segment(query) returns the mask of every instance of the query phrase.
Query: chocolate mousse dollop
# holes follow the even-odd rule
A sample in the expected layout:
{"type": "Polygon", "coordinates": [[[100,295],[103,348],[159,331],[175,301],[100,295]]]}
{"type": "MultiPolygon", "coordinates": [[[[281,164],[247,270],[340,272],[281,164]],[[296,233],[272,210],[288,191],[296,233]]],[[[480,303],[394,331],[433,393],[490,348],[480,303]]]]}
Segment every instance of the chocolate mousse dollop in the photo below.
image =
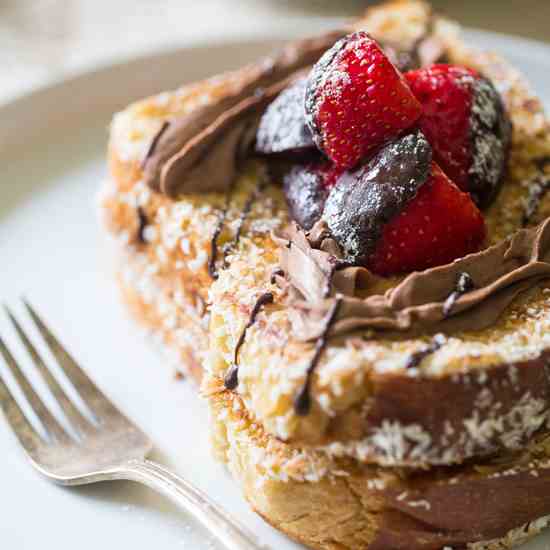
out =
{"type": "MultiPolygon", "coordinates": [[[[214,133],[221,139],[226,137],[226,132],[216,133],[215,128],[226,127],[227,123],[228,111],[235,108],[240,112],[246,112],[247,106],[244,102],[264,90],[284,80],[297,71],[313,64],[337,40],[346,34],[347,30],[343,29],[330,32],[317,37],[299,40],[288,43],[278,54],[247,66],[234,78],[228,78],[226,93],[193,110],[187,114],[171,121],[170,125],[160,138],[153,154],[148,158],[144,168],[144,180],[153,190],[162,192],[170,196],[174,196],[183,191],[189,191],[184,184],[181,190],[177,178],[188,164],[182,163],[181,153],[189,150],[191,140],[197,148],[197,141],[214,133]],[[175,155],[179,157],[178,161],[172,160],[175,155]],[[174,172],[174,165],[178,165],[178,170],[174,172]]],[[[205,147],[199,147],[203,155],[207,155],[212,144],[210,140],[205,147]]],[[[203,171],[199,187],[209,180],[203,171]]],[[[215,170],[221,171],[225,170],[219,159],[215,170]]],[[[233,140],[238,132],[233,127],[229,133],[233,140]]]]}
{"type": "Polygon", "coordinates": [[[228,189],[237,176],[241,162],[246,156],[255,138],[256,132],[262,113],[278,94],[303,73],[299,72],[279,82],[248,97],[223,113],[210,125],[187,142],[179,152],[171,157],[161,169],[161,189],[167,195],[174,196],[180,193],[215,192],[222,192],[228,189]]]}
{"type": "Polygon", "coordinates": [[[482,251],[468,255],[449,264],[410,274],[400,283],[383,294],[375,294],[362,298],[359,291],[368,287],[374,276],[364,267],[344,267],[334,271],[334,264],[344,257],[322,220],[307,235],[295,225],[291,226],[283,236],[273,236],[280,246],[280,264],[285,273],[289,290],[288,297],[294,331],[298,338],[305,341],[316,340],[322,332],[324,319],[337,296],[343,296],[337,318],[333,324],[330,335],[334,336],[365,329],[403,333],[410,335],[467,330],[480,330],[491,326],[515,297],[550,276],[550,218],[536,227],[519,230],[511,237],[482,251]],[[468,273],[472,283],[471,289],[457,297],[450,312],[445,306],[447,299],[456,289],[457,280],[463,272],[468,273]],[[327,284],[330,288],[330,296],[326,298],[327,284]]]}

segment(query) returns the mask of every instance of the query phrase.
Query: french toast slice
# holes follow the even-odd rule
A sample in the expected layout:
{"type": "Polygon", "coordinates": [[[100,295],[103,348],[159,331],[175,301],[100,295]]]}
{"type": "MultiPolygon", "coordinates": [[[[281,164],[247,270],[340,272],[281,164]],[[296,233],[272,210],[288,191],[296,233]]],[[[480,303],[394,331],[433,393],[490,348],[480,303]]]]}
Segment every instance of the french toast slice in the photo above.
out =
{"type": "Polygon", "coordinates": [[[438,466],[423,470],[380,466],[351,459],[328,457],[325,453],[291,446],[269,435],[250,415],[241,399],[233,393],[217,388],[215,384],[206,388],[211,406],[213,447],[219,460],[226,464],[253,509],[269,523],[297,541],[318,550],[455,550],[500,550],[521,544],[547,527],[550,522],[548,488],[550,482],[549,437],[531,441],[522,451],[505,453],[455,466],[438,466]]]}
{"type": "MultiPolygon", "coordinates": [[[[535,494],[530,481],[546,475],[546,437],[550,414],[547,328],[550,324],[550,283],[543,277],[519,292],[488,329],[449,332],[438,349],[422,357],[421,366],[407,367],[410,357],[431,345],[433,333],[398,334],[368,329],[328,340],[310,384],[311,409],[307,415],[296,414],[295,401],[303,386],[317,342],[297,337],[283,289],[273,277],[280,264],[280,247],[276,235],[289,226],[289,214],[280,185],[265,182],[265,164],[252,159],[243,166],[230,194],[220,192],[171,194],[145,185],[143,163],[159,140],[167,121],[180,120],[249,82],[250,67],[140,101],[114,117],[109,148],[111,177],[102,190],[101,206],[108,229],[120,244],[120,281],[123,294],[138,318],[156,332],[191,376],[200,381],[213,409],[214,438],[220,458],[228,463],[255,509],[274,525],[313,548],[465,548],[502,548],[519,542],[546,526],[550,503],[535,494]],[[505,502],[473,528],[474,507],[456,524],[444,515],[449,508],[461,509],[499,494],[505,502]],[[236,349],[239,354],[238,384],[231,393],[223,382],[235,365],[236,349]],[[385,539],[384,525],[394,526],[404,524],[402,539],[385,539]],[[502,482],[518,466],[517,486],[502,482]],[[384,492],[378,477],[391,478],[392,491],[384,492]],[[434,502],[418,496],[438,494],[434,502]],[[431,522],[421,510],[439,518],[431,522]],[[266,293],[272,297],[256,307],[266,293]]],[[[534,177],[541,177],[550,148],[547,124],[540,102],[519,73],[496,55],[471,50],[461,41],[457,26],[433,14],[425,2],[401,0],[370,9],[346,30],[367,29],[374,37],[400,51],[409,51],[426,32],[451,62],[476,68],[493,82],[502,95],[513,124],[513,143],[508,176],[498,197],[486,213],[490,245],[497,245],[521,228],[534,177]]],[[[550,216],[550,200],[542,197],[528,231],[550,216]]],[[[371,291],[380,295],[404,282],[400,276],[378,281],[371,291]]]]}

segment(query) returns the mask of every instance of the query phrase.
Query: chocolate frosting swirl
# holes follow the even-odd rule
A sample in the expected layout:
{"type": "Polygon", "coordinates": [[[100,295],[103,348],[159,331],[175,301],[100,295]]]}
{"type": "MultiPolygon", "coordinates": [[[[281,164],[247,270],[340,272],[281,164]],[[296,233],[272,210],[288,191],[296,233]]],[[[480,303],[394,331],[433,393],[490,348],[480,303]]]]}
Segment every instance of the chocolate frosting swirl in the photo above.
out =
{"type": "Polygon", "coordinates": [[[410,274],[401,283],[384,293],[361,298],[360,293],[375,277],[364,267],[347,267],[335,271],[332,266],[343,256],[337,245],[329,235],[323,222],[318,222],[308,236],[294,224],[285,236],[273,236],[280,245],[281,268],[285,271],[290,289],[289,302],[293,327],[299,339],[307,341],[317,339],[323,330],[323,321],[337,295],[344,296],[336,320],[332,327],[331,337],[362,329],[368,329],[413,334],[467,330],[480,330],[491,326],[517,295],[550,276],[550,218],[537,227],[519,230],[511,237],[480,252],[468,255],[449,264],[410,274]],[[457,278],[466,271],[473,281],[473,289],[457,298],[450,313],[446,316],[445,301],[455,291],[457,278]],[[327,284],[332,285],[331,298],[325,299],[327,284]]]}
{"type": "MultiPolygon", "coordinates": [[[[212,142],[202,143],[202,136],[221,135],[214,129],[221,126],[229,129],[233,141],[240,138],[242,134],[234,126],[226,123],[232,109],[242,114],[247,111],[248,101],[254,103],[254,97],[257,91],[270,87],[284,80],[297,71],[311,65],[337,40],[346,34],[346,29],[340,29],[317,37],[290,42],[277,55],[249,65],[242,69],[235,83],[228,79],[227,92],[187,114],[172,121],[170,125],[160,137],[154,152],[147,159],[144,172],[144,180],[153,190],[162,192],[172,197],[181,192],[177,178],[194,163],[181,160],[187,154],[206,155],[212,142]]],[[[209,162],[210,170],[201,162],[201,178],[185,178],[196,183],[184,189],[186,192],[207,190],[202,187],[209,177],[225,170],[222,157],[218,156],[215,161],[209,162]],[[224,166],[224,170],[219,170],[219,166],[224,166]],[[200,190],[195,188],[201,184],[200,190]]],[[[226,152],[231,149],[223,147],[226,152]]],[[[240,123],[243,118],[237,117],[240,123]]]]}
{"type": "Polygon", "coordinates": [[[240,164],[253,142],[262,113],[278,94],[303,73],[298,72],[279,82],[244,99],[223,113],[211,124],[187,142],[178,153],[172,156],[161,169],[161,187],[164,193],[171,196],[181,193],[206,192],[222,192],[229,188],[237,176],[240,164]]]}

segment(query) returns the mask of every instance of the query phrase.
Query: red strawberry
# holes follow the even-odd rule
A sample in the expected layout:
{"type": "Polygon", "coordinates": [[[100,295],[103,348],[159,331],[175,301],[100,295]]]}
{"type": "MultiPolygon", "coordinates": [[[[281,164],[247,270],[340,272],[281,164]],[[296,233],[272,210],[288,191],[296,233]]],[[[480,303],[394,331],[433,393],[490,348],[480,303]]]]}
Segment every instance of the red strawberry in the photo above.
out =
{"type": "Polygon", "coordinates": [[[485,227],[482,215],[468,194],[460,191],[432,160],[432,150],[425,136],[418,130],[383,146],[375,156],[357,170],[343,173],[331,189],[326,199],[322,217],[344,253],[346,260],[365,265],[378,274],[387,275],[423,269],[449,262],[479,248],[485,238],[485,227]]]}
{"type": "Polygon", "coordinates": [[[326,52],[314,67],[309,77],[305,98],[306,120],[316,144],[334,163],[344,168],[350,168],[356,165],[360,159],[371,153],[382,144],[398,136],[402,131],[411,127],[421,115],[421,106],[411,92],[403,76],[389,60],[377,43],[366,32],[356,32],[340,40],[326,52]]]}
{"type": "Polygon", "coordinates": [[[420,120],[420,127],[432,145],[435,159],[449,176],[462,190],[470,192],[478,205],[487,206],[495,196],[505,173],[511,140],[511,125],[500,96],[492,84],[473,70],[457,66],[440,64],[406,73],[406,77],[413,93],[423,106],[424,112],[420,120]]]}
{"type": "Polygon", "coordinates": [[[485,239],[486,231],[483,217],[469,196],[458,188],[441,170],[433,161],[430,177],[419,190],[415,198],[409,202],[401,212],[383,228],[382,235],[368,263],[369,267],[373,272],[383,275],[420,270],[448,263],[455,259],[477,250],[485,239]]]}

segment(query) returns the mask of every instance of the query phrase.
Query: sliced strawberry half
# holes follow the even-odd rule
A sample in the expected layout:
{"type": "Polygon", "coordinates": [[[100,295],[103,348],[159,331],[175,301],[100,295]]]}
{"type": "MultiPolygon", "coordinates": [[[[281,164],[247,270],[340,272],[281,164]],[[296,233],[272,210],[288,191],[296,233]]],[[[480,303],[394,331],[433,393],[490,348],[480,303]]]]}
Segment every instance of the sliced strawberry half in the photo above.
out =
{"type": "Polygon", "coordinates": [[[470,196],[458,188],[442,171],[432,159],[432,150],[422,131],[417,131],[383,146],[378,153],[356,171],[343,173],[331,189],[326,199],[322,216],[349,261],[365,265],[379,275],[388,275],[424,269],[446,263],[480,248],[485,238],[485,223],[482,215],[470,196]]]}
{"type": "Polygon", "coordinates": [[[437,64],[405,74],[412,91],[423,107],[423,114],[419,122],[420,127],[432,145],[435,159],[449,176],[462,190],[470,192],[476,203],[482,207],[488,206],[496,195],[506,170],[511,140],[511,123],[499,94],[491,83],[474,70],[454,65],[437,64]]]}
{"type": "Polygon", "coordinates": [[[460,190],[442,171],[437,164],[433,161],[430,176],[418,191],[416,197],[408,203],[402,211],[383,228],[381,237],[373,253],[367,263],[372,271],[381,275],[387,275],[424,269],[445,264],[479,249],[485,238],[486,232],[483,216],[468,194],[460,190]]]}
{"type": "Polygon", "coordinates": [[[410,90],[403,76],[390,61],[377,43],[366,32],[356,32],[340,40],[323,55],[310,74],[305,95],[306,120],[316,144],[335,164],[344,168],[352,168],[363,158],[373,152],[382,144],[396,137],[415,123],[421,115],[421,106],[410,90]]]}

